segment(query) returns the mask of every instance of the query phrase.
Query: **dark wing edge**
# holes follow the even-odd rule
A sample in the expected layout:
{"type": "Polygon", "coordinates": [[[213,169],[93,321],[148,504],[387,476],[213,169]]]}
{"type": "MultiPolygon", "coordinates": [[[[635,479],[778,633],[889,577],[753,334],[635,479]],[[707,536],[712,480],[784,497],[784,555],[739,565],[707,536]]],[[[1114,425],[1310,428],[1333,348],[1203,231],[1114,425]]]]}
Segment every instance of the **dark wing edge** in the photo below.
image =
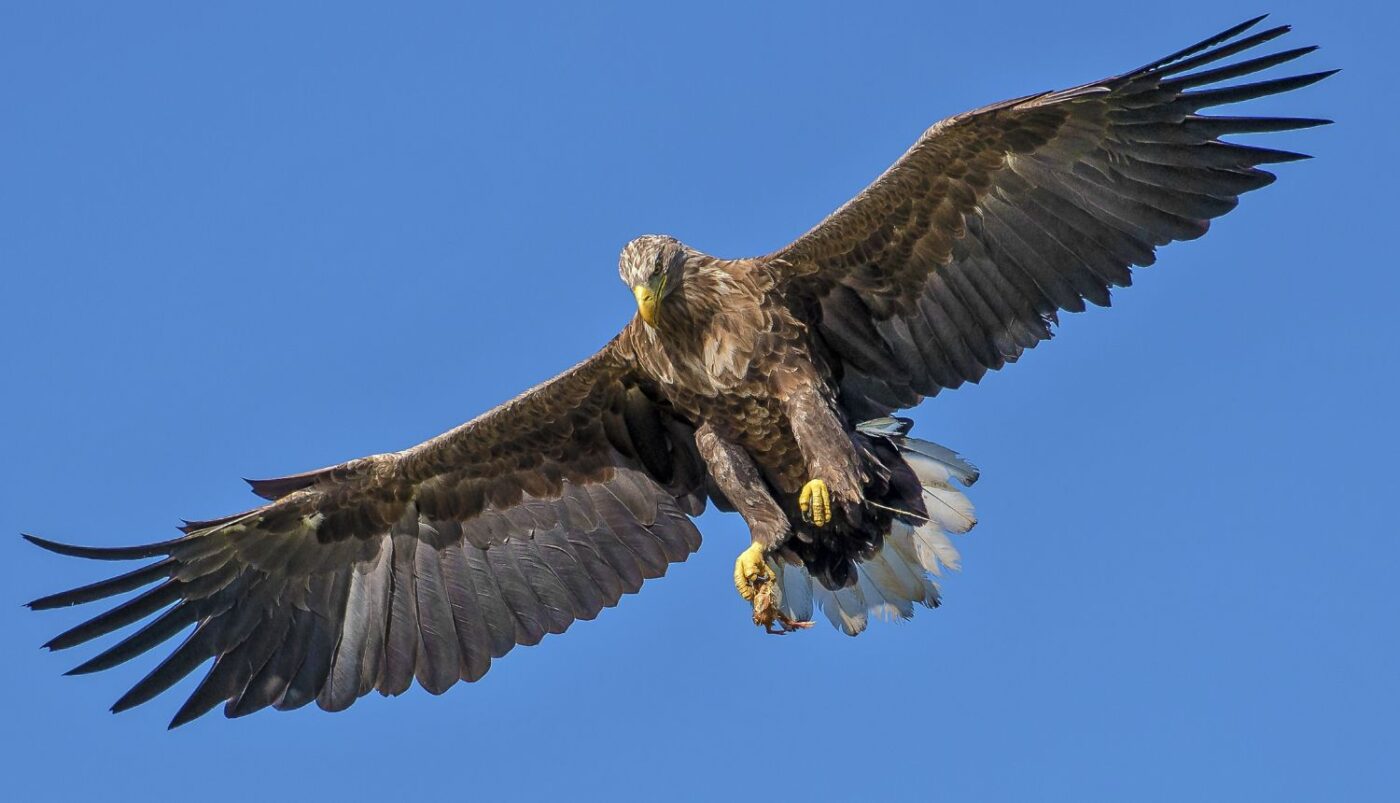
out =
{"type": "Polygon", "coordinates": [[[1291,29],[1281,26],[1242,36],[1265,18],[1260,16],[1124,75],[1069,89],[999,103],[942,121],[929,129],[903,157],[864,191],[784,249],[761,258],[797,309],[813,321],[840,379],[843,404],[851,415],[870,419],[918,404],[922,398],[980,379],[1050,337],[1059,312],[1110,305],[1109,287],[1129,286],[1132,266],[1152,265],[1157,246],[1204,235],[1211,220],[1235,208],[1240,194],[1271,184],[1275,177],[1258,166],[1307,158],[1301,154],[1223,141],[1222,136],[1302,129],[1331,122],[1313,118],[1200,115],[1202,109],[1283,93],[1313,84],[1336,70],[1215,86],[1291,61],[1317,48],[1303,47],[1213,66],[1230,57],[1278,38],[1291,29]]]}
{"type": "Polygon", "coordinates": [[[114,704],[114,713],[148,701],[213,658],[213,664],[169,725],[176,728],[224,702],[226,716],[241,716],[270,706],[290,710],[314,701],[325,710],[342,710],[374,688],[390,696],[406,691],[415,679],[432,694],[485,675],[491,660],[597,614],[698,549],[701,537],[689,517],[704,510],[706,477],[689,426],[670,413],[626,367],[614,341],[587,362],[450,432],[402,452],[371,457],[292,477],[251,483],[271,504],[231,517],[187,524],[182,538],[133,547],[80,547],[25,535],[34,544],[59,554],[101,560],[156,559],[132,572],[32,601],[35,611],[88,603],[144,588],[140,593],[53,638],[45,647],[64,650],[152,617],[140,628],[67,674],[84,674],[117,666],[192,628],[185,640],[114,704]]]}

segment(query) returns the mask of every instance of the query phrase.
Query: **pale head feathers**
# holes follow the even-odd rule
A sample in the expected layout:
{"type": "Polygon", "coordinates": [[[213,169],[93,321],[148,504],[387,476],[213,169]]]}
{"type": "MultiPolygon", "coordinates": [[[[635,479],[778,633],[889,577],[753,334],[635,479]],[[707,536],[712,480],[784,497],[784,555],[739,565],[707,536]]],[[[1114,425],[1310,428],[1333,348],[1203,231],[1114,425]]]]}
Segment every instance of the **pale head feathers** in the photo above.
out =
{"type": "Polygon", "coordinates": [[[688,257],[697,253],[674,238],[666,235],[644,235],[626,243],[619,257],[619,274],[621,279],[629,288],[647,284],[662,274],[669,273],[668,286],[676,283],[688,257]]]}

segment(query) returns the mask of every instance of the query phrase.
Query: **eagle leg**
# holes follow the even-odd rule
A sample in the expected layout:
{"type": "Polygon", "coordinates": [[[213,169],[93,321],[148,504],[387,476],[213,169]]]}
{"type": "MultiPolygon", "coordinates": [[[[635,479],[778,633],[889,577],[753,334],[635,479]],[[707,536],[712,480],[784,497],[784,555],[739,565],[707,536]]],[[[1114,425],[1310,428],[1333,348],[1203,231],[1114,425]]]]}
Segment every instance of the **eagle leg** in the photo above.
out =
{"type": "Polygon", "coordinates": [[[751,458],[739,447],[722,439],[708,423],[696,430],[697,448],[703,458],[718,489],[749,524],[752,542],[737,558],[734,571],[734,582],[739,594],[753,605],[753,622],[771,633],[780,634],[803,628],[811,624],[794,620],[783,614],[779,608],[781,601],[777,572],[767,555],[785,541],[791,531],[786,514],[770,494],[751,458]]]}
{"type": "Polygon", "coordinates": [[[823,527],[832,521],[837,504],[842,508],[846,519],[857,527],[861,524],[862,492],[869,479],[852,437],[828,400],[818,391],[816,381],[798,375],[790,378],[780,389],[793,434],[800,450],[810,479],[800,491],[799,504],[804,520],[817,527],[823,527]]]}

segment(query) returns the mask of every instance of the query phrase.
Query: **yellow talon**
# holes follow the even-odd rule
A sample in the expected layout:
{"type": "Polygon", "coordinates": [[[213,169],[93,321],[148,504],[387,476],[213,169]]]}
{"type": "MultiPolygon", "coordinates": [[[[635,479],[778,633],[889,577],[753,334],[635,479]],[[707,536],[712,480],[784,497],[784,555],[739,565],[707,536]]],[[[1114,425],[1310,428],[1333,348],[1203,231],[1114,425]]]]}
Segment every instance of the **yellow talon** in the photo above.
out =
{"type": "Polygon", "coordinates": [[[776,577],[776,573],[765,557],[763,548],[759,543],[755,542],[737,557],[734,572],[734,582],[737,590],[744,599],[752,601],[756,596],[759,584],[770,582],[776,577]]]}
{"type": "Polygon", "coordinates": [[[812,479],[802,488],[799,499],[799,505],[804,519],[819,527],[825,526],[831,519],[831,502],[829,490],[825,482],[820,479],[812,479]]]}

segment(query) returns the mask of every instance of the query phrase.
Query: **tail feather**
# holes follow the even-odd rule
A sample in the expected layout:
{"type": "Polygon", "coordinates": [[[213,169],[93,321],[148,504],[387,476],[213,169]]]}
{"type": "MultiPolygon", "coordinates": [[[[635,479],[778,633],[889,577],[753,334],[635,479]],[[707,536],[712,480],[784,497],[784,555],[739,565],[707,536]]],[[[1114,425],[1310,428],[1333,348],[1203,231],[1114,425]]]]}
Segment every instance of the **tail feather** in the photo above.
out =
{"type": "Polygon", "coordinates": [[[867,618],[871,617],[886,621],[911,618],[913,614],[912,601],[893,588],[883,587],[875,580],[871,571],[871,560],[857,566],[857,585],[865,598],[867,618]]]}
{"type": "Polygon", "coordinates": [[[924,592],[919,571],[911,569],[904,561],[898,559],[898,555],[888,555],[886,550],[882,550],[862,565],[862,570],[869,574],[871,580],[877,587],[881,588],[886,599],[897,598],[911,602],[922,598],[924,592]]]}
{"type": "MultiPolygon", "coordinates": [[[[858,573],[864,583],[868,583],[886,604],[887,609],[881,618],[910,618],[913,614],[913,601],[922,596],[921,583],[906,583],[907,578],[894,569],[884,555],[883,550],[871,559],[858,566],[858,573]]],[[[872,596],[867,591],[867,601],[872,596]]]]}
{"type": "Polygon", "coordinates": [[[836,591],[831,591],[819,583],[814,583],[814,599],[833,625],[849,635],[856,635],[864,631],[868,623],[867,602],[858,584],[844,587],[836,591]]]}
{"type": "Polygon", "coordinates": [[[924,485],[923,498],[929,521],[948,533],[960,534],[968,532],[976,524],[975,511],[970,501],[963,493],[950,487],[942,487],[935,485],[924,485]]]}
{"type": "Polygon", "coordinates": [[[921,481],[946,484],[950,476],[965,486],[971,487],[980,476],[979,470],[955,452],[933,442],[910,438],[903,438],[900,447],[906,461],[919,477],[921,481]]]}
{"type": "Polygon", "coordinates": [[[959,553],[946,532],[930,525],[912,529],[911,536],[916,552],[919,564],[935,575],[941,575],[940,565],[956,571],[961,569],[960,557],[959,553]]]}
{"type": "Polygon", "coordinates": [[[812,578],[800,564],[782,562],[777,579],[781,596],[780,608],[784,614],[794,621],[802,622],[811,620],[814,612],[813,603],[813,585],[812,578]]]}

